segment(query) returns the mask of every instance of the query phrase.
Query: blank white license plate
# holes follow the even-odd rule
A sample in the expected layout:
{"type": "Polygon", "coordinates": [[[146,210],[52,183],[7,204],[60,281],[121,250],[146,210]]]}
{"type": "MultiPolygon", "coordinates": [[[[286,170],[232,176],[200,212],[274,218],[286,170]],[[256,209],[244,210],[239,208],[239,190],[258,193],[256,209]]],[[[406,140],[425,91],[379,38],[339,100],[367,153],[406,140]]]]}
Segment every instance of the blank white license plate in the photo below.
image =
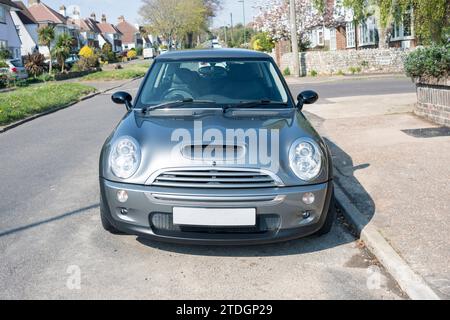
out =
{"type": "Polygon", "coordinates": [[[173,207],[173,224],[180,225],[210,226],[254,226],[256,223],[256,208],[199,208],[173,207]]]}

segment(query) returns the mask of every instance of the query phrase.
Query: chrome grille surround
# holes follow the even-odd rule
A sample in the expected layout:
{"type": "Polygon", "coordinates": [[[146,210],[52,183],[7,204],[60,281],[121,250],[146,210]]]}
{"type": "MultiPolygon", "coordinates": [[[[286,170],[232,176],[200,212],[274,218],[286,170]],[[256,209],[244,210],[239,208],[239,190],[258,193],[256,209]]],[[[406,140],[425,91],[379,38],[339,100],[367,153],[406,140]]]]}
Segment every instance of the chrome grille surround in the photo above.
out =
{"type": "Polygon", "coordinates": [[[271,188],[283,186],[282,181],[272,172],[262,169],[236,168],[206,167],[192,167],[188,168],[178,168],[162,169],[157,171],[148,179],[146,184],[158,187],[181,188],[206,188],[229,189],[264,188],[271,188]]]}

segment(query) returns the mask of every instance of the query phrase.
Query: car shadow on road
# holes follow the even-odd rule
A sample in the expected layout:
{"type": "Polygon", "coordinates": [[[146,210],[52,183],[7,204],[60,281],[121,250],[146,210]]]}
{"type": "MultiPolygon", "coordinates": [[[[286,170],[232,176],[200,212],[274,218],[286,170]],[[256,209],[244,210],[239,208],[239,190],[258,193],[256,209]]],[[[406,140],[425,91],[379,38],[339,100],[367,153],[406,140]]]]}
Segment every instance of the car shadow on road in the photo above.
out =
{"type": "Polygon", "coordinates": [[[0,237],[7,236],[16,233],[20,232],[40,226],[46,224],[61,220],[71,216],[89,212],[89,210],[99,208],[99,204],[94,204],[74,210],[46,219],[39,221],[26,225],[14,228],[7,230],[4,231],[0,230],[0,237]]]}
{"type": "Polygon", "coordinates": [[[347,197],[363,216],[363,217],[367,224],[373,217],[375,212],[375,203],[370,194],[366,191],[364,187],[355,176],[355,171],[364,170],[371,166],[369,163],[355,165],[351,156],[328,138],[324,138],[331,152],[334,166],[334,181],[340,188],[347,197]]]}
{"type": "MultiPolygon", "coordinates": [[[[215,246],[193,245],[174,244],[161,242],[138,237],[137,241],[146,246],[161,250],[183,254],[206,256],[252,257],[277,256],[304,254],[318,252],[354,242],[356,239],[352,232],[352,228],[348,228],[348,223],[340,216],[335,223],[330,233],[321,237],[313,235],[308,237],[280,243],[248,246],[215,246]]],[[[375,209],[375,204],[370,196],[354,175],[355,171],[367,168],[368,164],[359,165],[355,166],[351,157],[329,139],[325,139],[331,151],[335,165],[335,181],[344,191],[352,202],[356,206],[368,217],[367,222],[372,217],[375,209]]]]}

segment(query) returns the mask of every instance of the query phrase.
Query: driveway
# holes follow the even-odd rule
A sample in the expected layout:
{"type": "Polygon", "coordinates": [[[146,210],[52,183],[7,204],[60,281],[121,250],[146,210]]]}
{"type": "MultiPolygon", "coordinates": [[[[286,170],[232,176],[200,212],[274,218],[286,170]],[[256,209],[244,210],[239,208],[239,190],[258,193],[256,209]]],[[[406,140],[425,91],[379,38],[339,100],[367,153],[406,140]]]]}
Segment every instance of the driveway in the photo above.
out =
{"type": "MultiPolygon", "coordinates": [[[[1,164],[0,205],[0,299],[92,298],[107,299],[361,299],[394,299],[405,298],[389,275],[383,272],[342,223],[337,220],[331,233],[323,237],[311,237],[279,244],[249,247],[220,247],[188,246],[159,243],[125,235],[116,236],[103,231],[99,222],[98,157],[103,142],[124,114],[126,108],[111,104],[109,94],[103,94],[69,108],[32,121],[0,135],[1,164]]],[[[138,81],[121,88],[135,94],[137,90],[138,81]]],[[[326,91],[343,92],[342,83],[337,82],[326,91]]]]}

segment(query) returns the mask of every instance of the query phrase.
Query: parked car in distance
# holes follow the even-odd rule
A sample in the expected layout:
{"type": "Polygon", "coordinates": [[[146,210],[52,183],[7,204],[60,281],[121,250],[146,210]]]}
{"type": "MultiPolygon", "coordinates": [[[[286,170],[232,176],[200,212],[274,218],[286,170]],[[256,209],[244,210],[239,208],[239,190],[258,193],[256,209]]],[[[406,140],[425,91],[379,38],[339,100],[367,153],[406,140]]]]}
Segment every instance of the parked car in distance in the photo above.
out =
{"type": "Polygon", "coordinates": [[[28,74],[21,59],[7,59],[3,61],[6,63],[7,67],[1,68],[0,69],[0,74],[7,74],[12,77],[18,79],[24,79],[28,78],[28,74]]]}
{"type": "Polygon", "coordinates": [[[77,54],[71,54],[65,61],[65,65],[69,68],[70,68],[76,63],[80,60],[77,54]]]}
{"type": "Polygon", "coordinates": [[[218,39],[213,39],[211,42],[211,48],[215,49],[219,49],[223,47],[220,44],[218,39]]]}
{"type": "Polygon", "coordinates": [[[299,93],[295,102],[281,73],[273,59],[265,53],[239,49],[211,49],[205,50],[171,51],[157,57],[144,79],[134,101],[129,93],[119,91],[112,96],[113,102],[126,105],[127,113],[104,143],[99,160],[100,204],[100,217],[104,229],[113,233],[122,232],[164,241],[195,244],[247,244],[266,243],[293,239],[313,234],[324,234],[330,231],[336,215],[334,203],[332,161],[328,147],[302,113],[303,105],[314,103],[318,98],[317,93],[308,90],[299,93]]]}
{"type": "Polygon", "coordinates": [[[143,58],[146,59],[151,59],[155,57],[156,55],[156,50],[155,52],[154,48],[144,48],[143,51],[143,58]]]}

